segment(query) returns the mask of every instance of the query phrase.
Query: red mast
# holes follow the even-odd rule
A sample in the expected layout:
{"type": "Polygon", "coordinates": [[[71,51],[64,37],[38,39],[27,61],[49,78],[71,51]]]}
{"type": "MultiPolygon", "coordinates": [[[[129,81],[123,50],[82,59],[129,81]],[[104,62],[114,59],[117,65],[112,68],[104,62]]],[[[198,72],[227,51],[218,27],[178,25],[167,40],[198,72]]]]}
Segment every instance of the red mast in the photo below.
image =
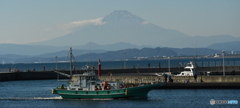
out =
{"type": "Polygon", "coordinates": [[[99,58],[98,63],[98,76],[101,76],[101,62],[99,58]]]}

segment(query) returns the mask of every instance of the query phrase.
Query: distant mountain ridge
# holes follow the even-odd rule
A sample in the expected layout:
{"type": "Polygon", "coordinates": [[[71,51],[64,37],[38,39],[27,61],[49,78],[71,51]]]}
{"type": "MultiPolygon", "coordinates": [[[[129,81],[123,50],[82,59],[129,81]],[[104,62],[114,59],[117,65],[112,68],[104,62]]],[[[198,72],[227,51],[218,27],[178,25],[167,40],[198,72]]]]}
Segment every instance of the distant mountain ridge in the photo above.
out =
{"type": "Polygon", "coordinates": [[[208,48],[220,50],[231,51],[240,51],[240,41],[233,41],[235,42],[231,42],[217,43],[213,44],[209,46],[208,47],[208,48]]]}
{"type": "Polygon", "coordinates": [[[175,56],[178,54],[170,49],[166,48],[144,48],[142,49],[128,49],[115,51],[111,51],[103,53],[97,54],[94,53],[81,55],[77,56],[76,57],[77,60],[81,60],[86,61],[90,59],[94,59],[96,60],[100,58],[102,59],[100,60],[117,60],[115,59],[123,60],[125,56],[126,59],[132,59],[138,57],[145,57],[162,56],[175,56]]]}
{"type": "MultiPolygon", "coordinates": [[[[88,50],[79,50],[73,49],[73,53],[75,57],[76,61],[80,62],[81,61],[89,61],[96,60],[100,59],[105,61],[118,60],[123,60],[124,58],[129,59],[148,58],[152,58],[156,57],[159,58],[169,56],[185,56],[204,55],[208,55],[217,53],[221,53],[221,51],[219,50],[214,50],[206,48],[185,48],[181,49],[177,48],[161,48],[157,47],[159,48],[149,48],[135,49],[137,48],[128,49],[113,51],[108,51],[98,50],[94,51],[88,50]]],[[[69,51],[68,50],[64,50],[59,52],[34,56],[30,56],[24,55],[26,56],[20,55],[0,55],[0,61],[3,61],[7,63],[27,63],[40,62],[38,63],[45,62],[54,62],[56,61],[55,57],[57,56],[59,61],[67,61],[69,51]]]]}
{"type": "Polygon", "coordinates": [[[93,42],[90,42],[86,44],[81,46],[75,46],[79,49],[83,49],[96,50],[103,50],[114,51],[123,49],[134,48],[142,48],[146,46],[139,46],[132,44],[124,42],[115,43],[115,44],[100,45],[93,42]]]}
{"type": "MultiPolygon", "coordinates": [[[[38,55],[36,56],[43,57],[56,57],[54,56],[61,57],[67,57],[65,56],[69,55],[69,50],[62,50],[64,51],[60,51],[52,53],[48,53],[40,55],[38,55]]],[[[73,52],[74,55],[81,55],[91,53],[97,53],[95,54],[101,53],[108,52],[104,50],[80,50],[74,49],[73,52]]]]}
{"type": "MultiPolygon", "coordinates": [[[[236,53],[240,52],[239,50],[232,50],[230,49],[228,44],[233,44],[229,46],[231,47],[233,46],[237,49],[239,49],[239,42],[231,43],[233,42],[225,43],[219,43],[220,45],[216,44],[217,48],[215,49],[207,48],[163,48],[165,47],[159,48],[150,48],[146,46],[139,46],[122,42],[123,43],[119,43],[107,45],[101,45],[91,42],[87,44],[82,46],[73,46],[73,52],[75,56],[79,56],[80,60],[80,61],[89,59],[90,58],[106,58],[106,60],[118,59],[121,59],[123,52],[126,51],[126,57],[132,58],[134,57],[138,57],[145,56],[143,57],[156,56],[186,56],[203,55],[207,55],[217,53],[221,53],[221,49],[216,49],[218,48],[225,48],[224,50],[228,52],[233,51],[236,53]],[[226,47],[222,47],[222,45],[224,46],[228,46],[228,48],[226,47]],[[86,56],[83,59],[82,56],[86,56]],[[229,49],[230,50],[225,50],[225,49],[229,49]],[[120,58],[116,57],[121,56],[120,58]],[[113,53],[115,52],[116,54],[113,53]]],[[[69,51],[69,47],[63,47],[41,46],[31,46],[27,45],[9,44],[0,44],[0,62],[20,62],[18,63],[25,62],[34,62],[36,61],[41,62],[45,61],[48,62],[54,60],[55,57],[58,56],[58,58],[64,58],[65,61],[68,55],[69,51]]]]}
{"type": "MultiPolygon", "coordinates": [[[[58,54],[62,51],[63,51],[70,48],[66,46],[55,46],[37,45],[33,45],[15,44],[0,44],[0,55],[12,54],[23,55],[28,55],[32,56],[41,55],[48,53],[54,53],[58,54]]],[[[139,46],[127,43],[122,42],[118,43],[105,45],[101,45],[91,42],[90,42],[86,44],[81,46],[70,46],[72,47],[76,50],[81,50],[90,51],[90,52],[94,50],[97,51],[111,51],[124,49],[131,48],[142,48],[147,46],[139,46]]]]}

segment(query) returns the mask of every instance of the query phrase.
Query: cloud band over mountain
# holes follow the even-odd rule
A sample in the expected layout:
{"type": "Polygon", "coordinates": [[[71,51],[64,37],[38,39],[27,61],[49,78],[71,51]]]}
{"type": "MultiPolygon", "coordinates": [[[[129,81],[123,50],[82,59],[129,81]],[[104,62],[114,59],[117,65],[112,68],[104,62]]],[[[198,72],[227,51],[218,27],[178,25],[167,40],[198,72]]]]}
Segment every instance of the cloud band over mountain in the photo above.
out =
{"type": "Polygon", "coordinates": [[[74,21],[70,23],[62,25],[61,27],[64,29],[72,29],[85,26],[90,25],[102,25],[106,23],[107,22],[102,22],[103,18],[102,16],[101,18],[86,20],[74,21]]]}

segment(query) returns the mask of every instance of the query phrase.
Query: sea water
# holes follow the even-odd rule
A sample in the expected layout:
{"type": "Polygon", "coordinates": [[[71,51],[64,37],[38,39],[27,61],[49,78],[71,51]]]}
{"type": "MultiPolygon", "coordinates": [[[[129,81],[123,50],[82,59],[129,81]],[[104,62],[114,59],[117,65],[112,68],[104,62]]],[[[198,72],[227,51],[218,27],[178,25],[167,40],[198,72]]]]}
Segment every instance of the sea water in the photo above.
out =
{"type": "MultiPolygon", "coordinates": [[[[212,58],[206,59],[208,58],[204,58],[200,59],[172,59],[168,61],[168,59],[158,60],[140,60],[120,61],[101,61],[102,69],[123,69],[125,64],[126,68],[130,69],[131,68],[164,68],[168,67],[168,62],[170,62],[170,67],[183,67],[190,61],[195,61],[198,66],[201,67],[207,67],[222,66],[223,59],[221,58],[212,58]]],[[[5,64],[0,64],[0,72],[8,72],[10,68],[11,69],[16,69],[20,71],[34,71],[32,70],[39,71],[44,71],[42,70],[48,71],[53,70],[57,68],[59,70],[69,70],[70,64],[68,63],[57,62],[53,63],[21,63],[13,64],[15,63],[5,64]]],[[[73,63],[74,67],[73,68],[77,70],[83,69],[87,66],[86,65],[90,66],[94,66],[96,70],[98,66],[98,64],[97,59],[96,61],[88,62],[79,62],[73,63]]],[[[227,66],[240,66],[240,58],[225,58],[225,62],[224,65],[227,66]]]]}
{"type": "Polygon", "coordinates": [[[36,108],[40,107],[49,108],[105,108],[148,108],[179,107],[183,107],[183,108],[187,107],[191,108],[200,107],[198,108],[207,107],[233,107],[240,108],[240,103],[234,104],[210,104],[210,100],[214,99],[215,100],[231,100],[240,101],[240,89],[156,89],[152,90],[148,93],[148,97],[139,99],[140,98],[134,99],[62,99],[59,95],[51,93],[51,89],[55,88],[62,84],[67,85],[67,82],[63,81],[51,80],[27,80],[23,81],[0,81],[0,108],[10,107],[19,108],[32,107],[36,108]]]}

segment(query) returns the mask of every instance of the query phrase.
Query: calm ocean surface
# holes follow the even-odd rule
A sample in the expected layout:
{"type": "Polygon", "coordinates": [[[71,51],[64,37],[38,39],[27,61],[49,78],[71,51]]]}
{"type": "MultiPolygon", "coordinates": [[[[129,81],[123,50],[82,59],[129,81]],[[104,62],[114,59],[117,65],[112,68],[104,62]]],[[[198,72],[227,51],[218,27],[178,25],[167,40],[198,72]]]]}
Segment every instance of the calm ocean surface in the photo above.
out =
{"type": "MultiPolygon", "coordinates": [[[[15,68],[21,71],[29,71],[27,70],[33,71],[31,70],[39,71],[43,71],[43,66],[45,69],[46,70],[53,70],[57,68],[59,70],[69,70],[69,63],[61,63],[57,62],[59,63],[23,63],[13,64],[15,63],[9,64],[0,64],[0,72],[8,72],[9,70],[9,68],[15,68]]],[[[129,61],[125,61],[125,64],[126,68],[148,68],[149,64],[151,68],[159,68],[159,66],[162,67],[168,67],[168,59],[164,59],[166,60],[139,60],[129,61]]],[[[221,58],[214,58],[208,59],[204,58],[202,59],[196,59],[195,62],[196,62],[198,66],[202,67],[215,66],[222,66],[222,63],[223,59],[221,58]]],[[[123,69],[124,67],[124,61],[103,61],[101,62],[102,66],[102,69],[123,69]]],[[[195,61],[192,59],[170,59],[170,63],[171,67],[181,67],[188,63],[190,61],[195,61]]],[[[74,65],[75,69],[79,70],[83,68],[86,65],[93,66],[97,68],[98,63],[97,60],[96,61],[88,62],[78,62],[74,63],[74,65]]],[[[225,66],[240,66],[240,58],[225,58],[225,66]]]]}
{"type": "Polygon", "coordinates": [[[79,108],[137,108],[148,108],[171,107],[183,107],[183,108],[187,107],[191,108],[200,107],[198,108],[207,107],[233,107],[240,108],[240,89],[190,89],[186,90],[184,89],[172,90],[168,89],[164,90],[157,89],[150,91],[146,99],[117,99],[111,100],[113,99],[97,100],[71,100],[62,99],[57,95],[51,93],[51,89],[63,84],[66,86],[66,82],[60,82],[56,80],[31,80],[27,81],[0,81],[0,108],[9,107],[19,108],[32,107],[50,107],[63,108],[67,107],[72,108],[78,107],[79,108]],[[210,102],[211,99],[218,100],[238,100],[238,104],[219,104],[211,105],[210,102]]]}

